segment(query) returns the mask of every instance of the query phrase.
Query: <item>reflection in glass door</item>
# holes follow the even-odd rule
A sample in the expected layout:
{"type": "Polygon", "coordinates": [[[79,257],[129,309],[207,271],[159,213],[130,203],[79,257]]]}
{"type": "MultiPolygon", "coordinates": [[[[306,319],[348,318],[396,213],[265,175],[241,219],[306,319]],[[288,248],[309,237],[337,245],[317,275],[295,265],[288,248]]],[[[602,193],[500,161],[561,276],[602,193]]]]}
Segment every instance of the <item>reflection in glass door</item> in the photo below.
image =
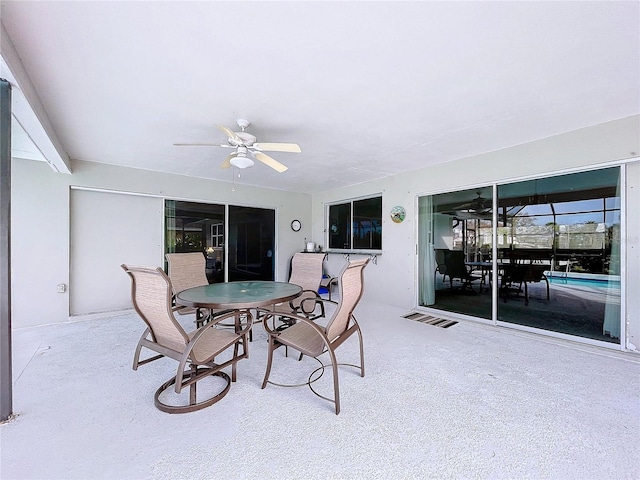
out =
{"type": "Polygon", "coordinates": [[[225,206],[221,205],[169,200],[165,200],[165,253],[201,252],[206,257],[206,275],[210,283],[225,282],[225,262],[228,262],[227,277],[229,281],[246,280],[274,280],[275,210],[248,207],[228,206],[228,221],[225,212],[225,206]],[[225,228],[228,224],[228,242],[225,238],[225,228]]]}
{"type": "Polygon", "coordinates": [[[621,331],[621,257],[621,220],[620,167],[598,170],[498,185],[494,226],[492,187],[419,197],[419,305],[491,320],[499,324],[544,330],[610,343],[620,343],[621,331]],[[492,299],[498,300],[492,311],[492,299]]]}
{"type": "Polygon", "coordinates": [[[224,261],[225,257],[224,244],[225,206],[221,205],[169,200],[165,200],[165,253],[177,253],[200,252],[206,257],[206,275],[209,282],[214,283],[224,282],[224,261]]]}
{"type": "Polygon", "coordinates": [[[620,174],[619,167],[527,181],[498,186],[498,202],[501,221],[498,230],[498,252],[500,276],[498,312],[498,320],[606,342],[619,343],[620,339],[620,174]]]}
{"type": "Polygon", "coordinates": [[[491,319],[491,265],[492,239],[492,186],[475,189],[422,197],[419,200],[419,219],[420,305],[487,319],[491,319]]]}
{"type": "Polygon", "coordinates": [[[229,206],[229,250],[228,254],[229,268],[229,281],[250,280],[274,280],[275,215],[275,211],[271,209],[264,209],[248,207],[229,206]]]}

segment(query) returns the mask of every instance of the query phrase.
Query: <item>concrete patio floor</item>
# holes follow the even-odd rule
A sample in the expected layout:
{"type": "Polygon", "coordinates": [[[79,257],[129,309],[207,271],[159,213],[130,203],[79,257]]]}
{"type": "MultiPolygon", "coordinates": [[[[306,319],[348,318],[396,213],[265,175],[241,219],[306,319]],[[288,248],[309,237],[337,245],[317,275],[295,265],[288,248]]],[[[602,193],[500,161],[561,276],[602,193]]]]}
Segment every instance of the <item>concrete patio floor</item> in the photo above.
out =
{"type": "MultiPolygon", "coordinates": [[[[471,322],[462,322],[445,329],[401,318],[408,311],[364,301],[355,312],[364,332],[366,373],[364,379],[349,369],[340,370],[342,412],[336,417],[332,405],[303,388],[260,387],[266,360],[266,335],[259,324],[255,328],[249,358],[238,364],[238,380],[225,398],[213,406],[190,414],[168,415],[153,407],[155,389],[175,372],[176,361],[165,359],[131,370],[132,354],[144,324],[132,311],[89,317],[71,323],[14,330],[14,419],[1,426],[0,478],[5,479],[206,479],[330,478],[349,479],[486,478],[503,479],[638,479],[640,470],[640,356],[471,322]]],[[[310,358],[300,362],[277,351],[271,379],[304,380],[315,366],[310,358]]],[[[355,337],[338,349],[339,360],[351,364],[358,358],[355,337]]],[[[318,387],[330,396],[330,381],[321,380],[318,387]]]]}

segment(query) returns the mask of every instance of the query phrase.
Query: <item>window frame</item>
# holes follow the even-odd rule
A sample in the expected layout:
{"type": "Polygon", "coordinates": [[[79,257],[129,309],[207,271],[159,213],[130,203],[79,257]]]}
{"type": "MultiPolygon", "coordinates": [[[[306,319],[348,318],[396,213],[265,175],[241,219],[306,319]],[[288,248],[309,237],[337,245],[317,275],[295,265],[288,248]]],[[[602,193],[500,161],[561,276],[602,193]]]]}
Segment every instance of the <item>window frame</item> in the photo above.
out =
{"type": "Polygon", "coordinates": [[[326,249],[327,252],[345,253],[382,254],[383,220],[383,197],[382,193],[377,193],[369,195],[342,200],[325,204],[325,227],[324,229],[326,249]],[[354,203],[372,199],[379,199],[380,203],[380,209],[379,226],[374,230],[379,231],[380,241],[380,248],[353,247],[354,243],[354,203]],[[349,213],[349,218],[348,222],[349,228],[348,234],[349,248],[338,248],[330,246],[331,226],[331,207],[343,207],[348,205],[349,213]]]}

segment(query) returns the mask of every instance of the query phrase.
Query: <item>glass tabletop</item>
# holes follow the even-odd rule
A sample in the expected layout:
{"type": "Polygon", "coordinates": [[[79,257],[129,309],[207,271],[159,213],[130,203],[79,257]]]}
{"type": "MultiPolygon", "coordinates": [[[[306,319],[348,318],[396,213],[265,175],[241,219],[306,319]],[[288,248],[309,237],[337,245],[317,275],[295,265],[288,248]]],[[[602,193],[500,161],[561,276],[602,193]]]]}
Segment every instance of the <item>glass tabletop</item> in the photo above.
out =
{"type": "Polygon", "coordinates": [[[299,296],[303,292],[301,287],[291,283],[268,281],[236,281],[238,282],[217,283],[188,289],[181,292],[176,296],[176,303],[183,306],[206,308],[224,308],[241,309],[261,307],[291,300],[299,296]]]}

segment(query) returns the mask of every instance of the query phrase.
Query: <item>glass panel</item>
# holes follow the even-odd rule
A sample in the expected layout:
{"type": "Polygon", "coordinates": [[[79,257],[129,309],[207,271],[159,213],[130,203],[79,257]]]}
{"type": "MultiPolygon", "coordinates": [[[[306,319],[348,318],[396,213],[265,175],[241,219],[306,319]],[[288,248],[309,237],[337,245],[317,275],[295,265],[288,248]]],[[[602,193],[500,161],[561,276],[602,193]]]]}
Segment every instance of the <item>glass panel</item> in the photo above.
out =
{"type": "Polygon", "coordinates": [[[620,279],[619,275],[620,225],[619,168],[579,173],[498,186],[498,201],[501,224],[498,228],[499,248],[499,289],[498,320],[607,342],[620,343],[620,279]]]}
{"type": "Polygon", "coordinates": [[[620,207],[620,197],[615,197],[611,198],[606,198],[605,201],[605,208],[608,209],[619,209],[620,207]]]}
{"type": "Polygon", "coordinates": [[[518,209],[518,214],[522,216],[532,216],[530,217],[537,216],[552,215],[551,205],[546,204],[544,205],[527,205],[520,209],[518,209]]]}
{"type": "Polygon", "coordinates": [[[273,209],[262,209],[258,208],[229,206],[229,250],[228,255],[229,267],[228,271],[229,281],[252,280],[274,280],[275,213],[273,209]]]}
{"type": "Polygon", "coordinates": [[[601,212],[604,207],[604,199],[600,198],[599,199],[589,200],[576,201],[572,202],[564,202],[554,203],[554,209],[557,214],[581,212],[592,212],[597,211],[601,212]]]}
{"type": "Polygon", "coordinates": [[[380,250],[382,247],[382,197],[371,198],[355,201],[353,203],[353,249],[375,249],[380,250]]]}
{"type": "Polygon", "coordinates": [[[460,313],[487,319],[491,319],[491,270],[492,234],[492,187],[476,189],[422,197],[419,200],[419,272],[420,304],[447,311],[460,313]]]}
{"type": "Polygon", "coordinates": [[[206,274],[210,283],[224,282],[224,205],[219,205],[169,200],[165,200],[165,253],[203,252],[206,257],[206,274]],[[215,226],[216,238],[212,235],[215,226]]]}
{"type": "Polygon", "coordinates": [[[351,248],[350,237],[351,239],[351,202],[343,204],[329,206],[329,248],[342,249],[347,249],[351,248]]]}

